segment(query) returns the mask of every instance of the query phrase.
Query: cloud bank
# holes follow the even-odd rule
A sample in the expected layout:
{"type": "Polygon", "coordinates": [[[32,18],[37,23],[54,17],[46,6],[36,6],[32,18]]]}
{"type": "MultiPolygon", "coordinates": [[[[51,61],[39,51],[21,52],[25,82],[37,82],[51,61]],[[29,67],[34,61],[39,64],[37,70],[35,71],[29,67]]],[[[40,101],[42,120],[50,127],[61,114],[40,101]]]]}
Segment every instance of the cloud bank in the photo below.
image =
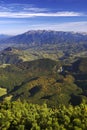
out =
{"type": "Polygon", "coordinates": [[[66,17],[81,16],[85,16],[85,14],[80,12],[68,11],[61,11],[55,10],[55,11],[51,9],[45,8],[39,8],[34,5],[20,4],[8,4],[4,5],[6,4],[1,4],[0,7],[0,17],[3,18],[22,18],[37,17],[66,17]]]}
{"type": "Polygon", "coordinates": [[[61,12],[51,13],[47,12],[49,13],[38,13],[24,12],[17,12],[19,13],[11,12],[0,12],[0,17],[5,18],[24,18],[37,17],[67,17],[80,16],[84,16],[84,14],[76,12],[71,12],[67,11],[63,12],[65,11],[61,12]]]}
{"type": "Polygon", "coordinates": [[[28,27],[31,29],[35,29],[35,30],[39,29],[43,30],[44,29],[49,30],[62,31],[70,31],[79,32],[77,31],[82,32],[87,32],[87,21],[83,21],[81,22],[70,22],[60,23],[56,24],[58,23],[54,24],[44,24],[32,25],[28,27]]]}

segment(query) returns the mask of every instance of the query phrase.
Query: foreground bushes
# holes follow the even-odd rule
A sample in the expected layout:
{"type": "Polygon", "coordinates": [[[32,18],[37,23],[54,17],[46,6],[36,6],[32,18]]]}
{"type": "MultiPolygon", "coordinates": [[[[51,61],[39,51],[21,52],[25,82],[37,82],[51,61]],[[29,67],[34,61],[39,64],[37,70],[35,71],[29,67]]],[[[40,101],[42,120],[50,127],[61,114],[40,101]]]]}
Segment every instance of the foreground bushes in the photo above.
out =
{"type": "Polygon", "coordinates": [[[87,130],[87,104],[85,103],[83,103],[78,106],[73,107],[72,105],[68,106],[68,108],[63,105],[62,105],[57,108],[48,108],[46,104],[45,104],[41,106],[32,104],[28,104],[27,102],[14,101],[16,102],[4,102],[0,103],[0,130],[87,130]]]}

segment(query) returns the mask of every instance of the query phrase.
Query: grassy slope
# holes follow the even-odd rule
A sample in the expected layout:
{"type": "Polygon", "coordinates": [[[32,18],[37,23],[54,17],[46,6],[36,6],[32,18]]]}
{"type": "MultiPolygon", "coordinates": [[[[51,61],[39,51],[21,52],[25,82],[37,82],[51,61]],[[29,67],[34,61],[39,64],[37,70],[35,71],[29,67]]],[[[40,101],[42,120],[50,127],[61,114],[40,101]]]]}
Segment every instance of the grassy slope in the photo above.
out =
{"type": "Polygon", "coordinates": [[[3,88],[0,88],[0,97],[6,94],[7,94],[7,89],[3,88]]]}

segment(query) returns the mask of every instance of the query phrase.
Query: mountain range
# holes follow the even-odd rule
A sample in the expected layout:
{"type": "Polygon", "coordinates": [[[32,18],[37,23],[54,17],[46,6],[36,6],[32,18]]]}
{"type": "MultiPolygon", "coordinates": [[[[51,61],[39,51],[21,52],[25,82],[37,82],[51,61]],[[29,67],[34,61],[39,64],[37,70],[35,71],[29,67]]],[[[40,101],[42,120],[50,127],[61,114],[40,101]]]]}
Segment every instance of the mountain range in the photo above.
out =
{"type": "Polygon", "coordinates": [[[67,32],[57,31],[53,31],[47,30],[49,31],[45,30],[38,30],[34,31],[36,30],[33,30],[26,32],[22,34],[8,38],[4,40],[5,39],[1,40],[0,39],[0,43],[6,44],[10,43],[11,44],[22,44],[27,45],[25,44],[29,45],[33,45],[31,46],[37,45],[48,44],[52,44],[67,43],[79,43],[84,42],[84,44],[87,40],[87,34],[85,33],[81,33],[67,32]]]}
{"type": "MultiPolygon", "coordinates": [[[[10,51],[8,52],[12,54],[10,55],[8,55],[6,59],[9,59],[9,56],[16,54],[17,58],[24,60],[24,61],[29,60],[31,61],[32,60],[43,58],[49,58],[57,60],[59,59],[62,60],[68,59],[71,60],[76,58],[74,57],[87,56],[87,33],[64,32],[60,31],[42,30],[32,30],[27,32],[26,32],[22,34],[18,35],[3,39],[0,40],[0,50],[4,50],[6,48],[16,48],[16,50],[12,51],[10,51]]],[[[6,54],[3,53],[9,53],[5,51],[6,52],[0,52],[4,54],[4,58],[3,56],[0,56],[0,62],[2,62],[2,59],[5,59],[6,54]]]]}

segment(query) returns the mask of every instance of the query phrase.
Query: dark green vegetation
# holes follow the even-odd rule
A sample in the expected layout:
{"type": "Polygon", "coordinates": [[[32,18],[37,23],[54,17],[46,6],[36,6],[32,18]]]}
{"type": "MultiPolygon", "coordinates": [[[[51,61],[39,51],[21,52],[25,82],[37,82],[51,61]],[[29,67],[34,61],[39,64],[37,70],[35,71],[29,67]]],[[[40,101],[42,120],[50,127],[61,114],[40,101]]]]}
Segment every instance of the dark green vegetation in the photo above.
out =
{"type": "Polygon", "coordinates": [[[86,64],[87,58],[82,58],[74,62],[70,65],[66,65],[65,63],[48,59],[40,59],[32,61],[20,62],[14,64],[6,65],[0,67],[0,86],[7,89],[7,94],[3,95],[1,98],[1,100],[7,97],[11,97],[11,100],[18,100],[18,99],[22,100],[26,100],[30,103],[34,103],[41,104],[46,103],[50,106],[58,106],[59,104],[63,104],[67,105],[70,103],[74,105],[80,104],[81,103],[83,99],[87,99],[87,86],[86,88],[87,82],[87,75],[86,68],[83,67],[87,65],[86,64]],[[82,68],[85,68],[83,69],[85,71],[82,71],[82,68]],[[76,67],[77,65],[77,69],[76,67]]]}
{"type": "Polygon", "coordinates": [[[0,130],[87,130],[87,104],[85,103],[83,103],[78,106],[72,107],[74,106],[69,105],[68,107],[63,106],[65,105],[61,105],[57,108],[54,108],[55,107],[51,106],[52,108],[48,108],[46,104],[39,106],[40,105],[29,104],[26,102],[14,101],[16,102],[7,102],[3,101],[5,102],[0,103],[0,130]]]}

